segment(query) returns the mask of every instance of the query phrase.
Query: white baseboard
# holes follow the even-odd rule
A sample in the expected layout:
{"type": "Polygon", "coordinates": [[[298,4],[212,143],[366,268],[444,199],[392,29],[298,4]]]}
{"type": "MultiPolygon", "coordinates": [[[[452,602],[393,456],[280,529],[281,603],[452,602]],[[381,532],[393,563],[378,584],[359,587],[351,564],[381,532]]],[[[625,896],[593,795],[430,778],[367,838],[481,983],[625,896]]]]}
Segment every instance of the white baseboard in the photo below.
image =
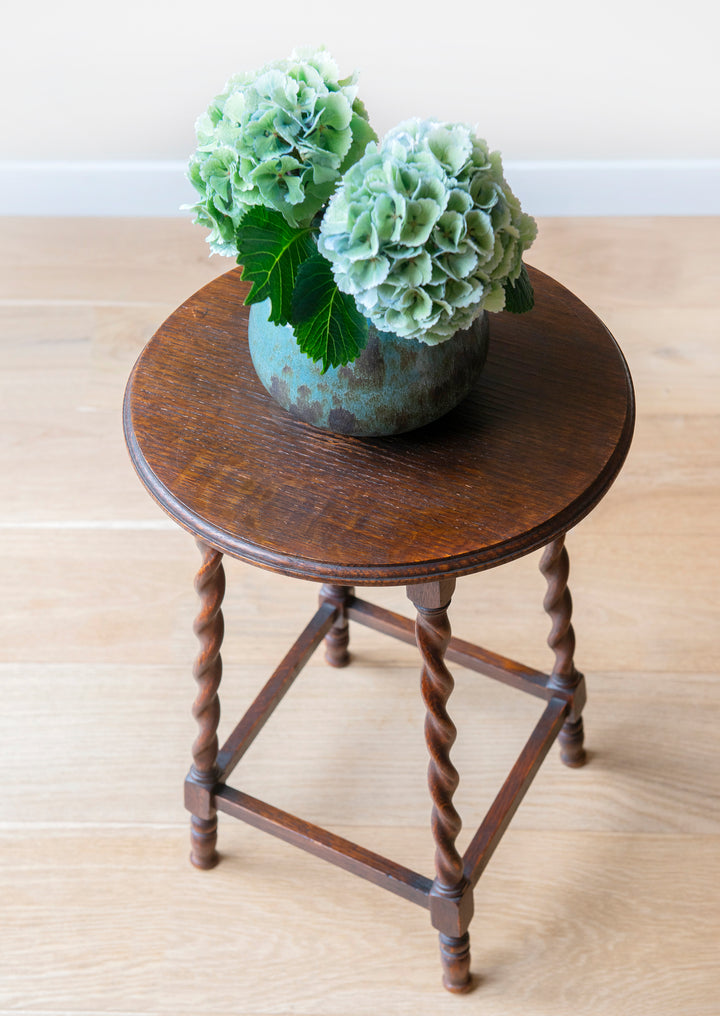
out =
{"type": "Polygon", "coordinates": [[[0,215],[46,216],[180,216],[179,205],[193,202],[194,189],[185,177],[186,163],[178,161],[70,161],[0,162],[0,215]]]}
{"type": "MultiPolygon", "coordinates": [[[[526,210],[537,216],[674,215],[720,215],[720,159],[697,160],[537,161],[508,161],[505,165],[507,177],[526,210]]],[[[0,215],[45,216],[175,216],[180,214],[179,205],[193,202],[194,190],[184,176],[186,163],[179,161],[15,162],[0,162],[0,215]]]]}
{"type": "Polygon", "coordinates": [[[648,160],[508,161],[505,165],[506,176],[525,209],[538,216],[667,216],[720,215],[720,159],[699,160],[648,160]]]}

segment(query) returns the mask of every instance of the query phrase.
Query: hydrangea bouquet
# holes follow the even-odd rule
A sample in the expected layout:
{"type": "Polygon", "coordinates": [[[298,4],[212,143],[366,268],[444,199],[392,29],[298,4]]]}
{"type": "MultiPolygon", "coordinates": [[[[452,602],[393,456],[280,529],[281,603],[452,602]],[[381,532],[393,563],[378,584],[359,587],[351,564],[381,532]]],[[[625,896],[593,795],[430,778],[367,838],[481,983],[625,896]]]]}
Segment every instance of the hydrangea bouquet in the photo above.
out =
{"type": "Polygon", "coordinates": [[[201,197],[192,208],[199,224],[210,227],[210,250],[236,257],[252,285],[246,303],[270,300],[270,322],[291,325],[301,351],[326,368],[353,362],[365,345],[370,320],[379,331],[435,345],[470,325],[483,310],[523,312],[533,307],[533,291],[521,257],[537,235],[535,222],[522,208],[504,178],[500,157],[463,124],[413,119],[399,124],[379,142],[357,93],[356,76],[340,80],[337,66],[324,49],[298,52],[255,73],[234,76],[197,123],[198,145],[187,174],[201,197]]]}

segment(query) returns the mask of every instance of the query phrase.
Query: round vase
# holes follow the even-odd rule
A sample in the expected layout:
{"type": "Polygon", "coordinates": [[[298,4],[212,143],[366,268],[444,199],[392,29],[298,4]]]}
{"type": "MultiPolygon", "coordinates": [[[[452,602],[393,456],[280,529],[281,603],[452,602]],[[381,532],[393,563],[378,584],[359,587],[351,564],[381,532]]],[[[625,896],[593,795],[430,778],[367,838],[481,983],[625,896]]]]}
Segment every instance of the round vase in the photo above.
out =
{"type": "Polygon", "coordinates": [[[267,301],[250,306],[248,333],[251,358],[259,379],[274,400],[295,418],[335,433],[357,437],[384,436],[413,430],[440,418],[460,403],[471,390],[485,363],[489,331],[487,313],[483,312],[468,329],[459,331],[443,343],[431,345],[379,331],[370,323],[367,344],[357,359],[347,366],[331,367],[323,374],[322,365],[311,360],[299,350],[290,325],[276,325],[268,321],[271,304],[267,301]]]}

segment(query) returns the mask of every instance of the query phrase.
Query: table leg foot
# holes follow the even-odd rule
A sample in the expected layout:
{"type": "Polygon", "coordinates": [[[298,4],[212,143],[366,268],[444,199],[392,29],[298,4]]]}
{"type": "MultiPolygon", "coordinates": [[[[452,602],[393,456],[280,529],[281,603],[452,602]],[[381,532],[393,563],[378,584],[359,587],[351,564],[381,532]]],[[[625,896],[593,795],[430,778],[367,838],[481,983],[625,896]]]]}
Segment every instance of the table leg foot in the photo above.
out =
{"type": "Polygon", "coordinates": [[[351,659],[349,651],[349,625],[346,612],[347,601],[354,595],[354,589],[350,587],[330,584],[325,584],[321,587],[320,598],[320,604],[328,602],[339,608],[340,614],[325,639],[325,659],[331,666],[340,668],[348,665],[351,659]]]}
{"type": "Polygon", "coordinates": [[[558,736],[560,747],[560,758],[565,765],[572,768],[579,768],[585,764],[587,757],[583,742],[584,738],[583,720],[581,716],[575,721],[569,721],[564,724],[558,736]]]}
{"type": "Polygon", "coordinates": [[[207,870],[216,866],[220,858],[216,849],[217,837],[217,817],[207,820],[199,818],[193,815],[191,819],[191,846],[190,861],[197,868],[207,870]]]}
{"type": "Polygon", "coordinates": [[[443,974],[442,983],[447,990],[453,993],[466,993],[472,989],[474,985],[470,970],[470,951],[469,932],[459,937],[450,936],[439,933],[440,952],[443,974]]]}
{"type": "Polygon", "coordinates": [[[586,759],[583,722],[580,712],[584,698],[584,678],[574,665],[575,635],[571,621],[572,611],[572,598],[568,587],[569,567],[569,558],[563,537],[559,537],[545,548],[540,563],[540,569],[547,581],[547,590],[543,605],[553,625],[547,641],[555,656],[555,662],[550,681],[551,686],[574,693],[576,705],[563,726],[558,737],[561,761],[569,767],[576,768],[584,765],[586,759]]]}

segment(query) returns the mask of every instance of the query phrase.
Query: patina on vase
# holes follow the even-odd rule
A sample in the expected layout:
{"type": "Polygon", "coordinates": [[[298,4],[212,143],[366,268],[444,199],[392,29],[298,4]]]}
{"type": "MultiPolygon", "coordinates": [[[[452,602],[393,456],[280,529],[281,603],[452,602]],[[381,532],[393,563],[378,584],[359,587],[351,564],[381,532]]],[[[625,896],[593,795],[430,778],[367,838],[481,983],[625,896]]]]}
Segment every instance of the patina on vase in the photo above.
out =
{"type": "Polygon", "coordinates": [[[331,367],[323,374],[321,364],[312,361],[300,351],[291,327],[272,324],[268,319],[271,305],[267,302],[251,305],[248,328],[250,353],[258,377],[273,399],[296,419],[339,434],[360,437],[381,436],[407,432],[437,420],[459,404],[469,393],[483,368],[487,353],[489,328],[487,313],[483,312],[468,329],[458,332],[445,342],[431,345],[378,331],[371,323],[367,344],[357,359],[347,366],[331,367]]]}

